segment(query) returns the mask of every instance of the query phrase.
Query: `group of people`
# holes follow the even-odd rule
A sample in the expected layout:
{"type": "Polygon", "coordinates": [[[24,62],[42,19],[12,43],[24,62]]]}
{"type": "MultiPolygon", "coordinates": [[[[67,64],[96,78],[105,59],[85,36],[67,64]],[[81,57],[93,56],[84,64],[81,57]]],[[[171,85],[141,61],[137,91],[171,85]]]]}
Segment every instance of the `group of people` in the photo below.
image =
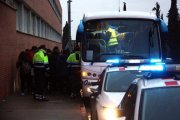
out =
{"type": "Polygon", "coordinates": [[[21,82],[21,95],[29,94],[33,94],[33,98],[36,100],[48,101],[46,94],[60,94],[69,95],[72,97],[79,96],[80,94],[79,92],[81,88],[80,75],[80,59],[79,48],[77,45],[74,50],[70,55],[68,51],[60,51],[58,47],[56,46],[52,49],[54,50],[47,49],[45,45],[38,46],[40,47],[32,46],[31,50],[27,49],[25,50],[20,53],[17,61],[16,66],[19,70],[21,82]]]}

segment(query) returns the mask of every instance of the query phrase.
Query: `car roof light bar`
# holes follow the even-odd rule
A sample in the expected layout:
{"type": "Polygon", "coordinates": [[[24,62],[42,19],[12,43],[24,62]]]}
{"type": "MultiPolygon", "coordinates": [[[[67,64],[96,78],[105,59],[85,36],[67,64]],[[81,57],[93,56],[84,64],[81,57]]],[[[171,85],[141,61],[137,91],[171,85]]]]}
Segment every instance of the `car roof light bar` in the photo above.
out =
{"type": "Polygon", "coordinates": [[[152,59],[151,58],[150,63],[161,63],[163,61],[160,59],[152,59]]]}
{"type": "Polygon", "coordinates": [[[141,65],[139,68],[140,71],[163,71],[164,69],[164,65],[162,64],[155,64],[151,65],[152,64],[148,65],[141,65]]]}

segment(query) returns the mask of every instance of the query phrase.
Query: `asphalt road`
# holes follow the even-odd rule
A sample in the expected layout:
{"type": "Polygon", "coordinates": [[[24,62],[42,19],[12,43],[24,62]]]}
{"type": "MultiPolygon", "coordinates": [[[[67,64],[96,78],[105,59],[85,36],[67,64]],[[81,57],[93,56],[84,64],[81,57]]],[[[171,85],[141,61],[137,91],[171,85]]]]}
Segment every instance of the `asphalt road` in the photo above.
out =
{"type": "Polygon", "coordinates": [[[77,98],[76,99],[72,99],[67,96],[49,96],[49,101],[39,101],[33,100],[31,95],[19,96],[21,95],[13,95],[1,101],[0,102],[0,120],[90,120],[90,118],[86,112],[85,108],[81,99],[77,98]]]}

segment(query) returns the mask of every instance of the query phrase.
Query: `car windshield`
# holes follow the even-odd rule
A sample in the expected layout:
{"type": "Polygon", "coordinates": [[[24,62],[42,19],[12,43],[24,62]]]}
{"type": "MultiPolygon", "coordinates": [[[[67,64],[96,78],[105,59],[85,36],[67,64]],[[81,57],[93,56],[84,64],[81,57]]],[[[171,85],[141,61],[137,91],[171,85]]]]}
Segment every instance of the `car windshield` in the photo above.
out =
{"type": "Polygon", "coordinates": [[[105,80],[104,91],[109,92],[123,92],[127,91],[128,88],[131,82],[136,78],[137,78],[138,74],[139,74],[138,71],[116,71],[112,72],[108,72],[105,80]]]}
{"type": "Polygon", "coordinates": [[[85,24],[85,38],[83,42],[82,43],[82,57],[84,61],[97,62],[104,62],[110,57],[117,57],[127,59],[147,59],[151,57],[152,58],[158,58],[160,57],[158,37],[158,31],[157,26],[154,21],[149,20],[125,19],[106,19],[104,20],[95,20],[87,21],[85,24]]]}
{"type": "Polygon", "coordinates": [[[140,105],[139,120],[180,120],[179,109],[180,111],[180,103],[179,105],[180,97],[180,87],[168,87],[164,88],[158,88],[146,89],[142,91],[141,101],[140,105]]]}

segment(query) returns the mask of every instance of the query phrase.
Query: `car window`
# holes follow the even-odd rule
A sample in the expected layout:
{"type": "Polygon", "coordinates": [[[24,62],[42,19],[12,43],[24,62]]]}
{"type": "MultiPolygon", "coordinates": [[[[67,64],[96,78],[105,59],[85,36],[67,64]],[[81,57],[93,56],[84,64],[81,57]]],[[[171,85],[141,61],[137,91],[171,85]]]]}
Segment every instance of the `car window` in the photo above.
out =
{"type": "Polygon", "coordinates": [[[180,120],[180,113],[179,115],[180,105],[179,103],[180,99],[180,87],[165,87],[161,88],[163,87],[159,88],[154,88],[142,90],[141,98],[140,103],[140,105],[139,120],[180,120]]]}
{"type": "Polygon", "coordinates": [[[125,96],[122,101],[121,106],[121,107],[124,112],[124,114],[126,118],[126,120],[133,120],[134,116],[135,105],[136,101],[137,93],[137,85],[135,84],[131,84],[128,90],[125,95],[125,96]]]}
{"type": "Polygon", "coordinates": [[[104,90],[108,92],[123,92],[127,91],[128,88],[132,81],[136,78],[138,77],[136,75],[139,73],[136,71],[116,71],[114,72],[110,72],[108,73],[106,78],[104,90]]]}

